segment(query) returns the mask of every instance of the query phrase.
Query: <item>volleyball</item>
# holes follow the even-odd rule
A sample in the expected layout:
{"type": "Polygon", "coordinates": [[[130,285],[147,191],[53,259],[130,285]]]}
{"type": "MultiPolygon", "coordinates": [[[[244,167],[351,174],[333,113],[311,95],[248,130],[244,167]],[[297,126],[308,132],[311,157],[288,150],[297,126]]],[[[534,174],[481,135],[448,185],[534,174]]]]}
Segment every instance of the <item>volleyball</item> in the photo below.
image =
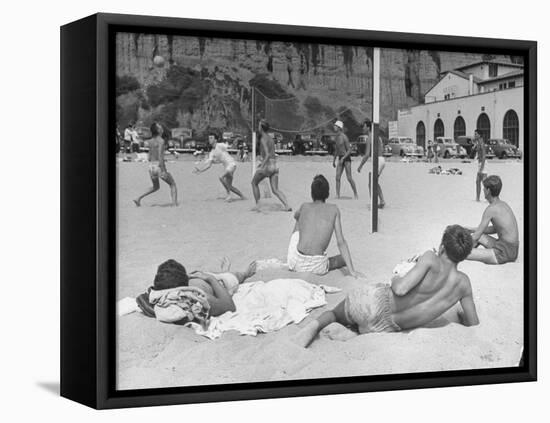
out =
{"type": "Polygon", "coordinates": [[[161,56],[155,56],[153,60],[154,65],[158,67],[163,67],[164,65],[164,58],[161,56]]]}

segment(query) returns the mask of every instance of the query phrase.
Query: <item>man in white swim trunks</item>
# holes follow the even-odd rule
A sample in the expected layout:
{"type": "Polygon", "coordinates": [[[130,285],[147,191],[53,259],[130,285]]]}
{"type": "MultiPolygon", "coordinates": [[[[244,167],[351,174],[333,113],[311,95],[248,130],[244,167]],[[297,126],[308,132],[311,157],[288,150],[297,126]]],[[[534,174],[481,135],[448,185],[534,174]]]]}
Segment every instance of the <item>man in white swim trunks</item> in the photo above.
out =
{"type": "Polygon", "coordinates": [[[457,265],[466,258],[473,248],[473,242],[469,231],[457,224],[446,227],[437,255],[433,250],[429,250],[420,257],[412,269],[403,276],[393,276],[391,284],[367,284],[349,292],[345,299],[332,310],[323,313],[316,319],[310,322],[293,337],[294,342],[305,348],[311,343],[322,329],[335,322],[345,326],[351,326],[361,334],[375,332],[393,332],[420,327],[428,324],[459,303],[462,309],[457,311],[459,322],[465,326],[471,326],[479,324],[470,281],[467,275],[457,269],[457,265]]]}
{"type": "Polygon", "coordinates": [[[143,194],[134,200],[133,200],[137,207],[141,206],[141,201],[144,197],[153,193],[160,189],[159,177],[170,186],[171,192],[172,206],[177,206],[177,189],[176,184],[172,176],[167,170],[164,156],[165,154],[165,147],[166,145],[163,136],[167,135],[160,124],[155,122],[150,126],[152,137],[149,141],[149,150],[148,155],[149,163],[149,173],[153,186],[143,194]]]}
{"type": "Polygon", "coordinates": [[[336,205],[326,203],[329,193],[329,183],[323,175],[316,175],[311,186],[311,194],[313,202],[302,204],[295,214],[296,223],[290,240],[287,257],[289,270],[299,272],[308,272],[320,275],[325,275],[328,271],[346,266],[350,275],[357,278],[363,276],[354,269],[347,243],[343,235],[341,223],[340,212],[336,205]],[[330,242],[333,232],[336,236],[337,243],[341,254],[333,257],[328,257],[325,252],[330,242]]]}
{"type": "MultiPolygon", "coordinates": [[[[384,198],[382,190],[380,184],[380,177],[385,167],[385,159],[383,156],[383,143],[381,138],[379,136],[378,141],[378,195],[379,199],[378,208],[384,208],[386,204],[384,198]]],[[[370,136],[369,121],[364,121],[363,128],[364,134],[369,136],[368,140],[366,147],[365,155],[363,157],[357,170],[359,174],[363,167],[366,162],[372,155],[372,146],[371,148],[372,141],[370,136]]],[[[371,196],[371,172],[369,172],[368,186],[369,188],[369,199],[371,196]]]]}
{"type": "Polygon", "coordinates": [[[481,187],[482,183],[487,176],[488,172],[487,167],[486,150],[486,146],[482,137],[479,131],[475,129],[474,136],[474,150],[477,157],[476,189],[476,201],[480,202],[481,187]]]}
{"type": "Polygon", "coordinates": [[[219,179],[227,193],[225,201],[231,201],[231,192],[237,194],[241,199],[245,199],[244,195],[237,188],[233,186],[233,180],[236,167],[236,163],[234,159],[227,150],[227,144],[217,142],[217,134],[211,133],[209,136],[209,143],[212,148],[205,162],[206,165],[202,169],[196,166],[193,172],[197,174],[201,173],[209,169],[214,164],[222,164],[224,168],[223,174],[222,174],[219,179]]]}

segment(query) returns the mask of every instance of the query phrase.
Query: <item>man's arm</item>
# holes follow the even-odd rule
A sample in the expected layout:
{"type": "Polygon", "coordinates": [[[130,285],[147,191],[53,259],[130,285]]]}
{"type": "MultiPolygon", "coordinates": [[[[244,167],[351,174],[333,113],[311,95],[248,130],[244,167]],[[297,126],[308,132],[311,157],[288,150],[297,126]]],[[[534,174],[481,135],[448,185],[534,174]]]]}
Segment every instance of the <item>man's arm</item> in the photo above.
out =
{"type": "Polygon", "coordinates": [[[165,157],[164,155],[165,151],[164,141],[163,139],[158,143],[159,161],[159,165],[161,169],[162,172],[166,172],[165,157]]]}
{"type": "Polygon", "coordinates": [[[202,272],[195,272],[192,277],[201,279],[208,283],[212,288],[214,295],[207,294],[207,298],[210,305],[210,314],[213,316],[218,316],[228,311],[234,312],[236,309],[235,305],[229,293],[216,278],[211,275],[206,274],[202,272]]]}
{"type": "Polygon", "coordinates": [[[427,273],[430,269],[433,262],[434,255],[434,251],[427,251],[420,257],[414,267],[404,276],[393,276],[391,283],[391,287],[394,294],[398,296],[405,296],[408,292],[422,281],[427,273]]]}
{"type": "Polygon", "coordinates": [[[212,166],[213,160],[213,152],[212,150],[209,154],[208,158],[204,161],[205,165],[203,168],[201,168],[197,165],[197,167],[196,165],[193,172],[199,174],[197,173],[201,173],[207,170],[212,166]]]}
{"type": "Polygon", "coordinates": [[[336,237],[338,248],[347,267],[350,274],[354,277],[360,277],[359,273],[355,271],[352,261],[351,256],[348,245],[343,235],[341,223],[340,211],[337,208],[337,213],[335,219],[335,225],[334,229],[336,237]]]}
{"type": "Polygon", "coordinates": [[[304,204],[302,204],[299,209],[295,212],[294,217],[295,221],[296,219],[295,225],[292,232],[294,233],[295,232],[299,230],[299,220],[303,205],[304,204]]]}
{"type": "Polygon", "coordinates": [[[463,288],[464,292],[462,297],[460,301],[463,311],[458,313],[459,321],[465,326],[473,326],[479,324],[479,320],[473,298],[471,286],[469,279],[466,277],[463,288]]]}
{"type": "Polygon", "coordinates": [[[481,237],[489,227],[492,217],[492,213],[490,207],[487,207],[484,212],[480,223],[476,230],[472,233],[472,237],[474,244],[474,245],[478,243],[481,237]]]}

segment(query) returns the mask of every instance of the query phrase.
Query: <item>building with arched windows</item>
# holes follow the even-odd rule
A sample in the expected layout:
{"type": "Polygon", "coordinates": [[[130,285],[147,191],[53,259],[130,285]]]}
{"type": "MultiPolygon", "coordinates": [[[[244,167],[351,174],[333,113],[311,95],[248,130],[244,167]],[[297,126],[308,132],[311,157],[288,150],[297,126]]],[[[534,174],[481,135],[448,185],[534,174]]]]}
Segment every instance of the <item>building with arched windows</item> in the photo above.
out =
{"type": "Polygon", "coordinates": [[[475,129],[479,130],[484,139],[495,138],[505,138],[523,150],[523,65],[519,64],[494,61],[483,61],[442,73],[440,80],[425,94],[424,103],[407,109],[398,110],[398,131],[400,136],[410,137],[419,145],[426,147],[427,142],[441,136],[456,138],[462,135],[473,136],[475,129]]]}

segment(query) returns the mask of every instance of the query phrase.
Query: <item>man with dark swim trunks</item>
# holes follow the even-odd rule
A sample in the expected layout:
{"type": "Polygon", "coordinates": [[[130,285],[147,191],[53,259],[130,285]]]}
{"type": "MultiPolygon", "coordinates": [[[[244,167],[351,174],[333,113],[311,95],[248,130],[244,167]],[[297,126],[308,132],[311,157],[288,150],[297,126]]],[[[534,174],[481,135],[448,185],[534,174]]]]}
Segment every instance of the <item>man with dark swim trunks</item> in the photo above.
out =
{"type": "Polygon", "coordinates": [[[352,177],[351,162],[351,154],[352,152],[348,137],[343,133],[344,125],[339,119],[334,124],[334,129],[336,133],[334,153],[333,161],[333,165],[336,169],[336,190],[337,198],[340,198],[340,182],[342,174],[345,168],[347,178],[352,188],[354,194],[354,198],[358,200],[358,197],[355,183],[352,177]]]}
{"type": "Polygon", "coordinates": [[[286,197],[283,192],[279,189],[278,184],[279,170],[276,163],[275,146],[273,138],[268,134],[269,128],[269,123],[263,119],[258,123],[258,129],[260,138],[261,152],[262,159],[255,173],[251,183],[254,196],[256,203],[256,207],[252,210],[258,210],[260,197],[259,183],[265,178],[269,178],[272,192],[282,203],[285,211],[290,211],[292,210],[287,201],[286,197]]]}
{"type": "Polygon", "coordinates": [[[474,244],[478,244],[486,248],[474,248],[467,258],[467,260],[479,261],[488,264],[502,264],[515,261],[517,259],[519,250],[519,238],[517,221],[513,212],[510,206],[499,198],[502,187],[502,182],[499,176],[495,175],[491,175],[483,180],[484,193],[485,197],[489,204],[483,214],[481,222],[477,228],[468,228],[472,233],[474,244]],[[497,233],[497,239],[489,235],[497,233]]]}

